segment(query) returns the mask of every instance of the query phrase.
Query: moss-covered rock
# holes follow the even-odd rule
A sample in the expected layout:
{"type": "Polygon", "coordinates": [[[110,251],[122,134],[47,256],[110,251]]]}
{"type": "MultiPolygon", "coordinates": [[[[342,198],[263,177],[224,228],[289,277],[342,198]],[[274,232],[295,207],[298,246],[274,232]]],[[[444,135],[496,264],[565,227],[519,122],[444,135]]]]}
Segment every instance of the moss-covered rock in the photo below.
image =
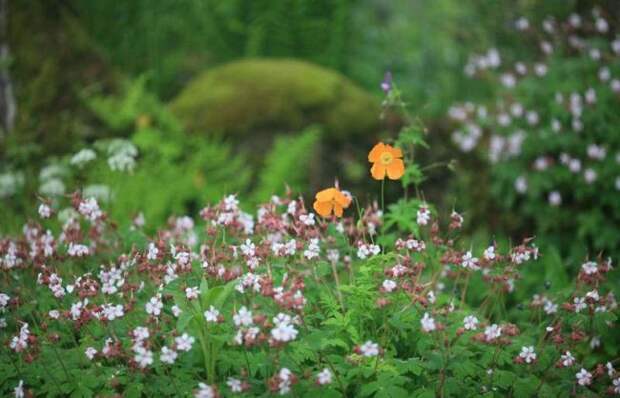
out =
{"type": "Polygon", "coordinates": [[[297,130],[313,124],[322,125],[326,138],[341,139],[376,132],[380,127],[380,104],[378,100],[342,75],[329,69],[305,62],[287,59],[252,59],[234,62],[208,70],[191,82],[171,104],[171,108],[190,131],[218,133],[241,138],[251,132],[270,130],[287,131],[297,130]]]}

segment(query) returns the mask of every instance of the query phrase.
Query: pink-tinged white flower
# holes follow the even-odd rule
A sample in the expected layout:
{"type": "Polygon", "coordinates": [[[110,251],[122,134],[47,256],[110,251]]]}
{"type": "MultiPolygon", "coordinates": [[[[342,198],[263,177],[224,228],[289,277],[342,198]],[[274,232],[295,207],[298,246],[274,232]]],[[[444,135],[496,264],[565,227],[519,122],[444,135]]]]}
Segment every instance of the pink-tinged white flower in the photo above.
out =
{"type": "Polygon", "coordinates": [[[549,315],[557,313],[558,309],[558,305],[552,302],[551,300],[545,299],[545,300],[543,308],[544,312],[549,315]]]}
{"type": "Polygon", "coordinates": [[[585,262],[587,263],[582,264],[582,269],[585,274],[590,275],[595,274],[597,271],[598,273],[598,267],[597,263],[592,261],[585,262]]]}
{"type": "Polygon", "coordinates": [[[199,295],[199,288],[197,287],[187,287],[185,290],[186,297],[190,300],[197,299],[199,295]]]}
{"type": "Polygon", "coordinates": [[[473,256],[472,252],[468,251],[462,256],[461,261],[462,259],[461,265],[463,268],[467,268],[472,270],[476,270],[479,269],[478,263],[479,259],[473,256]]]}
{"type": "Polygon", "coordinates": [[[88,256],[90,252],[88,247],[82,244],[76,244],[72,242],[70,242],[67,251],[68,255],[74,257],[81,257],[88,256]]]}
{"type": "Polygon", "coordinates": [[[89,347],[85,350],[85,354],[89,360],[93,360],[95,356],[98,352],[94,347],[89,347]]]}
{"type": "Polygon", "coordinates": [[[204,316],[206,321],[209,322],[217,322],[219,317],[220,313],[214,306],[210,306],[208,310],[204,312],[204,316]]]}
{"type": "Polygon", "coordinates": [[[426,204],[421,204],[417,212],[417,218],[416,220],[418,225],[427,225],[430,220],[431,216],[430,210],[426,204]]]}
{"type": "Polygon", "coordinates": [[[436,330],[436,326],[435,321],[428,313],[424,313],[423,317],[420,322],[421,322],[421,326],[423,331],[428,333],[429,332],[436,330]]]}
{"type": "Polygon", "coordinates": [[[315,225],[315,220],[314,213],[309,213],[311,214],[301,214],[299,217],[299,219],[304,225],[309,226],[315,225]]]}
{"type": "Polygon", "coordinates": [[[333,383],[332,382],[332,373],[328,368],[324,368],[322,371],[317,374],[317,379],[316,377],[317,384],[321,385],[325,385],[333,383]]]}
{"type": "Polygon", "coordinates": [[[362,243],[358,245],[357,255],[359,259],[365,259],[372,256],[379,254],[381,250],[379,246],[378,245],[362,243]]]}
{"type": "Polygon", "coordinates": [[[387,279],[383,281],[382,285],[382,289],[386,292],[388,292],[388,293],[393,291],[397,288],[397,284],[395,281],[388,279],[387,279]]]}
{"type": "Polygon", "coordinates": [[[238,327],[243,326],[249,326],[253,325],[252,312],[248,310],[245,306],[242,306],[236,314],[234,314],[233,319],[234,324],[238,327]]]}
{"type": "Polygon", "coordinates": [[[464,328],[467,330],[476,330],[478,326],[479,322],[479,321],[476,316],[470,315],[469,315],[464,318],[464,328]]]}
{"type": "Polygon", "coordinates": [[[359,350],[362,355],[366,357],[373,357],[378,355],[379,353],[379,348],[378,344],[373,342],[369,340],[370,341],[366,341],[363,345],[359,347],[359,350]]]}
{"type": "Polygon", "coordinates": [[[486,249],[485,250],[483,254],[483,258],[488,261],[491,261],[495,259],[496,258],[495,247],[493,244],[486,249]]]}
{"type": "Polygon", "coordinates": [[[239,379],[231,377],[229,377],[226,383],[233,393],[238,393],[243,392],[244,388],[242,381],[239,379]]]}
{"type": "Polygon", "coordinates": [[[161,362],[168,364],[172,364],[176,361],[178,354],[176,351],[166,346],[163,346],[161,350],[160,357],[161,362]]]}
{"type": "Polygon", "coordinates": [[[23,398],[25,397],[24,388],[23,389],[24,384],[23,380],[20,380],[18,384],[14,389],[14,394],[15,398],[23,398]]]}
{"type": "Polygon", "coordinates": [[[533,346],[523,346],[519,355],[520,359],[521,357],[525,362],[529,364],[536,360],[537,356],[536,354],[533,346]]]}
{"type": "Polygon", "coordinates": [[[618,378],[614,378],[612,382],[613,386],[613,392],[616,394],[620,395],[620,377],[616,377],[618,378]]]}
{"type": "Polygon", "coordinates": [[[320,255],[320,252],[319,239],[313,238],[312,240],[311,238],[308,247],[304,252],[304,257],[309,260],[316,258],[320,255]]]}
{"type": "Polygon", "coordinates": [[[585,297],[587,298],[585,299],[589,299],[596,302],[597,301],[599,301],[600,297],[600,296],[597,290],[594,290],[587,292],[585,297]]]}
{"type": "Polygon", "coordinates": [[[607,373],[609,377],[613,377],[616,372],[614,368],[612,363],[611,362],[607,362],[605,366],[607,370],[607,373]]]}
{"type": "Polygon", "coordinates": [[[271,331],[271,335],[274,340],[280,342],[287,342],[291,341],[295,339],[298,333],[294,326],[290,323],[292,319],[289,315],[281,313],[272,319],[275,325],[275,326],[271,331]]]}
{"type": "Polygon", "coordinates": [[[575,359],[573,355],[568,351],[566,351],[561,357],[561,362],[564,367],[568,367],[572,366],[575,362],[575,359]]]}
{"type": "Polygon", "coordinates": [[[134,361],[137,363],[140,368],[145,368],[153,363],[153,352],[142,347],[136,347],[135,351],[136,353],[134,357],[134,361]]]}
{"type": "Polygon", "coordinates": [[[78,207],[78,212],[90,221],[93,222],[102,217],[104,213],[100,209],[96,199],[91,197],[81,201],[78,207]]]}
{"type": "Polygon", "coordinates": [[[584,386],[590,385],[592,381],[592,374],[582,367],[581,370],[577,373],[576,374],[577,381],[579,385],[584,386]]]}
{"type": "Polygon", "coordinates": [[[145,308],[147,314],[154,316],[159,316],[163,307],[163,304],[161,300],[161,297],[162,296],[158,295],[153,297],[146,303],[145,308]]]}
{"type": "Polygon", "coordinates": [[[201,382],[197,391],[195,392],[194,397],[197,398],[217,398],[218,394],[217,395],[217,390],[213,387],[204,383],[201,382]]]}
{"type": "Polygon", "coordinates": [[[182,310],[177,305],[173,305],[171,309],[172,312],[175,317],[179,317],[179,316],[182,312],[182,310]]]}
{"type": "Polygon", "coordinates": [[[157,259],[159,253],[159,249],[157,247],[153,242],[150,242],[148,248],[147,259],[152,261],[157,259]]]}
{"type": "Polygon", "coordinates": [[[49,205],[45,204],[41,204],[38,209],[39,216],[44,219],[47,219],[51,217],[52,211],[52,210],[49,205]]]}
{"type": "Polygon", "coordinates": [[[56,310],[51,310],[48,312],[48,316],[53,319],[59,319],[60,315],[60,311],[56,310]]]}
{"type": "Polygon", "coordinates": [[[282,368],[278,373],[277,377],[278,381],[277,387],[279,395],[284,395],[290,392],[293,383],[295,379],[293,373],[287,368],[282,368]]]}
{"type": "Polygon", "coordinates": [[[573,301],[574,303],[574,309],[576,313],[578,313],[583,310],[587,308],[587,305],[584,297],[575,297],[573,301]]]}
{"type": "Polygon", "coordinates": [[[492,341],[500,337],[501,335],[501,327],[496,324],[492,324],[492,325],[486,327],[484,332],[486,341],[492,341]]]}
{"type": "Polygon", "coordinates": [[[186,333],[183,333],[182,335],[175,338],[175,342],[177,350],[182,351],[189,351],[192,347],[195,341],[194,337],[190,336],[186,333]]]}

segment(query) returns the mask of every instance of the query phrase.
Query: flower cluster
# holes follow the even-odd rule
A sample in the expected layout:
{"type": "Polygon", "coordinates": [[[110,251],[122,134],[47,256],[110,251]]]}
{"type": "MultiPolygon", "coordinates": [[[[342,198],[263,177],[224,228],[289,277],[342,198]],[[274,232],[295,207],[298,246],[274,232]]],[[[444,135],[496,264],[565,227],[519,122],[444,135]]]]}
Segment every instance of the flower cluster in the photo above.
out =
{"type": "Polygon", "coordinates": [[[617,253],[618,249],[616,236],[620,213],[617,196],[620,191],[620,146],[615,129],[620,119],[614,110],[620,104],[620,39],[617,35],[617,22],[609,11],[595,6],[588,14],[573,13],[563,21],[548,15],[537,24],[522,16],[514,23],[513,34],[533,49],[516,61],[501,55],[502,50],[493,48],[481,55],[472,56],[465,68],[466,76],[493,87],[494,96],[487,101],[456,104],[449,109],[448,116],[454,124],[452,140],[465,153],[476,150],[487,159],[492,168],[492,194],[498,202],[513,209],[533,220],[542,232],[565,233],[567,237],[577,232],[590,241],[587,248],[617,253]],[[597,209],[604,209],[604,216],[597,209]]]}

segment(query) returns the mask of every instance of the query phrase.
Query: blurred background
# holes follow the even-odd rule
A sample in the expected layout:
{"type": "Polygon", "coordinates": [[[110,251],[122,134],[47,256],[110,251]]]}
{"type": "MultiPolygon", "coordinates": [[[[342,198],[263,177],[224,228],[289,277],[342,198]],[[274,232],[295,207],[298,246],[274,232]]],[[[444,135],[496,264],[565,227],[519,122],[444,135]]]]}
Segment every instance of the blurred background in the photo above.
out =
{"type": "MultiPolygon", "coordinates": [[[[148,229],[163,224],[169,215],[195,214],[204,204],[236,192],[248,209],[288,188],[307,197],[338,179],[341,185],[366,200],[377,196],[378,185],[368,179],[367,151],[377,140],[395,137],[406,123],[401,114],[381,107],[386,96],[380,85],[389,70],[411,114],[423,123],[427,145],[415,153],[424,178],[417,181],[414,191],[446,213],[456,209],[465,213],[470,233],[491,240],[496,233],[518,239],[544,231],[561,254],[618,253],[617,205],[612,211],[610,235],[601,244],[592,239],[596,226],[575,243],[579,222],[556,230],[540,223],[540,214],[524,211],[516,201],[504,201],[484,153],[459,151],[452,138],[453,127],[447,115],[455,102],[492,100],[498,90],[491,80],[466,78],[464,70],[473,55],[497,47],[508,61],[526,59],[539,49],[515,31],[515,21],[524,16],[537,25],[550,16],[560,22],[574,13],[591,15],[593,8],[600,9],[610,23],[618,20],[619,5],[613,1],[538,0],[280,0],[135,0],[122,2],[67,0],[2,0],[0,30],[3,48],[0,105],[4,126],[0,142],[0,233],[18,231],[27,219],[36,215],[36,203],[81,189],[104,202],[118,223],[130,223],[141,213],[148,229]]],[[[388,185],[388,203],[402,196],[401,186],[388,185]]],[[[592,210],[592,203],[578,202],[577,210],[592,210]]],[[[613,27],[606,34],[610,41],[616,36],[613,27]]],[[[610,201],[617,199],[617,190],[611,190],[610,201]]]]}

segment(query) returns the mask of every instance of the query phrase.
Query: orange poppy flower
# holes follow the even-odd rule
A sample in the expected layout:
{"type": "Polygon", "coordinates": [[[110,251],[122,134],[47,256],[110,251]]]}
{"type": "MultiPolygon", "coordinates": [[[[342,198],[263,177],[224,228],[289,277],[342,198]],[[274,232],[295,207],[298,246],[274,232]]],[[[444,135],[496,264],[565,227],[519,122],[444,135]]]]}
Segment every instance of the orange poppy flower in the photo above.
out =
{"type": "Polygon", "coordinates": [[[369,162],[373,163],[371,170],[372,177],[377,180],[384,180],[387,173],[388,179],[396,180],[402,177],[405,169],[404,166],[402,150],[380,142],[374,146],[368,155],[369,162]]]}
{"type": "Polygon", "coordinates": [[[316,193],[315,200],[313,207],[316,212],[323,217],[328,217],[332,212],[338,217],[342,217],[343,213],[343,210],[349,206],[351,202],[351,198],[340,191],[336,188],[329,188],[316,193]]]}

